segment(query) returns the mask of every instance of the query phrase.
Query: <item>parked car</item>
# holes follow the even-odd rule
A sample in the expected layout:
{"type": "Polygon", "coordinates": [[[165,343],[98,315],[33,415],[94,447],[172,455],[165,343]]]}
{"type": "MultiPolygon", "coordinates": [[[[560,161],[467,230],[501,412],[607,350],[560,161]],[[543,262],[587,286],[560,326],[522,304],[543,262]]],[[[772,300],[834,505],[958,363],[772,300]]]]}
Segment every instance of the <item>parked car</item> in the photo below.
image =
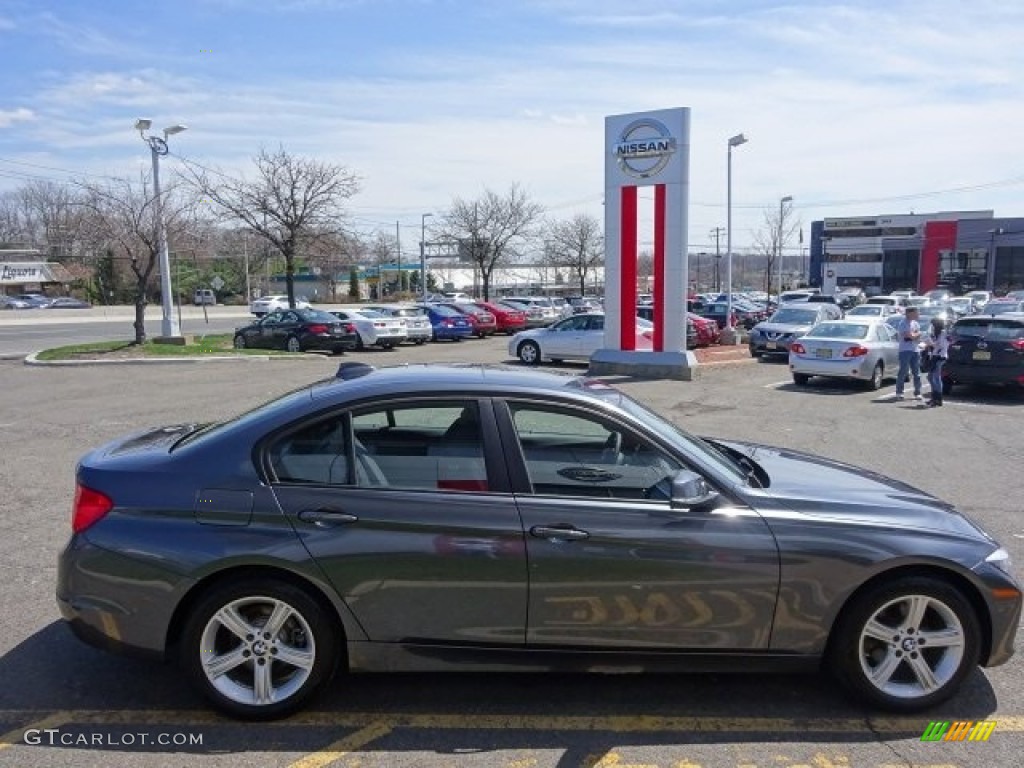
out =
{"type": "Polygon", "coordinates": [[[802,337],[791,344],[789,350],[789,363],[794,383],[800,386],[806,385],[813,376],[855,380],[863,383],[870,390],[878,390],[886,377],[895,377],[898,370],[898,335],[891,326],[878,320],[854,318],[843,320],[831,320],[819,323],[802,337]]]}
{"type": "MultiPolygon", "coordinates": [[[[251,313],[259,317],[274,311],[281,310],[290,308],[287,295],[269,295],[254,299],[250,304],[250,309],[251,313]]],[[[296,297],[296,309],[309,309],[312,305],[303,297],[296,297]]]]}
{"type": "Polygon", "coordinates": [[[378,346],[384,349],[393,349],[408,339],[408,330],[404,319],[363,307],[357,309],[331,310],[330,314],[354,326],[358,334],[357,349],[373,346],[378,346]]]}
{"type": "Polygon", "coordinates": [[[462,313],[449,307],[438,304],[418,305],[425,310],[430,320],[432,328],[432,337],[434,341],[445,340],[460,341],[473,335],[473,327],[470,319],[462,313]]]}
{"type": "Polygon", "coordinates": [[[980,313],[991,316],[996,315],[1013,312],[1024,312],[1024,299],[1016,299],[998,298],[990,301],[981,308],[980,313]]]}
{"type": "Polygon", "coordinates": [[[762,356],[781,355],[788,356],[790,343],[803,335],[820,322],[833,319],[831,305],[815,304],[806,301],[782,306],[768,320],[757,324],[750,331],[748,345],[751,356],[757,358],[762,356]]]}
{"type": "MultiPolygon", "coordinates": [[[[746,659],[781,669],[828,670],[869,708],[912,712],[941,706],[982,666],[998,666],[1012,659],[1022,593],[1006,550],[965,513],[901,480],[794,450],[693,436],[604,382],[500,367],[454,366],[373,367],[348,362],[336,374],[221,423],[165,426],[113,440],[84,456],[76,467],[70,538],[59,557],[55,597],[64,621],[79,639],[105,650],[171,661],[181,668],[181,679],[231,717],[264,720],[293,714],[342,672],[436,669],[440,658],[448,669],[525,669],[680,670],[713,660],[717,670],[752,673],[746,659]]],[[[62,651],[70,671],[91,659],[69,648],[62,651]]],[[[146,666],[130,665],[121,672],[146,675],[146,666]]]]}
{"type": "Polygon", "coordinates": [[[872,317],[884,320],[890,317],[902,318],[903,314],[897,306],[887,303],[870,303],[866,302],[847,311],[845,316],[848,319],[872,317]]]}
{"type": "Polygon", "coordinates": [[[292,352],[315,350],[339,353],[356,348],[358,338],[353,325],[341,321],[329,313],[310,309],[278,310],[267,314],[254,323],[235,329],[233,344],[236,349],[257,348],[282,349],[292,352]]]}
{"type": "MultiPolygon", "coordinates": [[[[973,290],[965,294],[966,297],[972,299],[977,306],[982,306],[996,297],[991,291],[985,290],[973,290]]],[[[1024,299],[1024,295],[1020,298],[1024,299]]]]}
{"type": "Polygon", "coordinates": [[[808,297],[803,303],[807,304],[824,306],[829,319],[842,319],[844,312],[837,297],[833,295],[820,294],[816,294],[808,297]]]}
{"type": "Polygon", "coordinates": [[[30,309],[35,308],[30,302],[11,296],[0,294],[0,309],[30,309]]]}
{"type": "MultiPolygon", "coordinates": [[[[726,319],[728,309],[728,305],[723,302],[718,302],[704,303],[696,301],[689,303],[688,307],[689,311],[715,322],[720,331],[725,329],[727,324],[726,319]]],[[[732,314],[728,323],[729,326],[734,328],[740,326],[739,314],[734,305],[732,314]]],[[[756,323],[751,323],[752,327],[756,323]]]]}
{"type": "Polygon", "coordinates": [[[696,341],[695,346],[701,348],[710,346],[718,343],[721,333],[717,323],[713,320],[701,316],[693,313],[688,313],[688,318],[695,331],[696,341]]]}
{"type": "Polygon", "coordinates": [[[948,300],[945,305],[948,308],[959,317],[961,317],[975,314],[979,311],[980,307],[971,297],[964,296],[962,297],[954,297],[948,300]]]}
{"type": "Polygon", "coordinates": [[[786,291],[782,292],[779,298],[780,304],[791,303],[806,301],[810,296],[817,295],[819,291],[808,289],[786,291]]]}
{"type": "MultiPolygon", "coordinates": [[[[503,298],[502,301],[506,302],[513,302],[519,304],[528,309],[533,308],[540,310],[546,323],[550,323],[562,317],[561,309],[555,305],[554,301],[550,297],[536,296],[528,296],[524,297],[513,297],[503,298]]],[[[528,328],[530,325],[530,317],[528,314],[528,328]]]]}
{"type": "Polygon", "coordinates": [[[400,304],[372,304],[363,306],[363,308],[373,310],[385,315],[401,319],[406,324],[407,340],[417,345],[421,345],[432,338],[433,332],[430,320],[425,311],[418,307],[400,304]]]}
{"type": "Polygon", "coordinates": [[[496,301],[479,301],[478,304],[491,312],[495,318],[497,332],[511,335],[525,329],[527,325],[526,309],[518,309],[506,304],[496,301]]]}
{"type": "Polygon", "coordinates": [[[524,313],[525,319],[526,329],[545,327],[554,321],[557,317],[546,311],[542,307],[513,299],[508,299],[504,298],[495,303],[524,313]]]}
{"type": "Polygon", "coordinates": [[[887,305],[896,308],[899,312],[904,312],[909,303],[907,297],[898,295],[880,295],[871,297],[866,300],[865,305],[887,305]]]}
{"type": "Polygon", "coordinates": [[[38,293],[22,293],[14,296],[14,298],[23,302],[25,302],[30,306],[27,308],[41,308],[47,306],[52,300],[52,298],[44,294],[38,293]]]}
{"type": "Polygon", "coordinates": [[[436,299],[437,301],[442,302],[446,301],[451,302],[467,302],[475,300],[468,293],[462,292],[451,291],[447,292],[443,292],[440,298],[436,299]]]}
{"type": "Polygon", "coordinates": [[[205,305],[217,305],[217,299],[216,294],[212,289],[204,288],[198,288],[194,291],[193,298],[193,304],[198,306],[205,305]]]}
{"type": "MultiPolygon", "coordinates": [[[[596,312],[603,311],[603,305],[601,300],[595,297],[582,296],[584,297],[569,297],[567,300],[572,309],[573,313],[596,312]]],[[[638,301],[638,306],[643,306],[643,304],[638,301]]],[[[654,302],[644,302],[648,304],[654,302]]]]}
{"type": "Polygon", "coordinates": [[[855,286],[842,288],[837,294],[837,298],[839,301],[840,307],[844,310],[848,310],[863,303],[867,297],[863,289],[855,286]]]}
{"type": "Polygon", "coordinates": [[[451,302],[443,304],[463,314],[472,322],[473,334],[479,338],[485,338],[496,333],[498,327],[496,319],[493,313],[485,307],[478,303],[470,301],[464,302],[451,302]]]}
{"type": "Polygon", "coordinates": [[[943,303],[954,297],[954,293],[952,289],[947,287],[937,287],[926,292],[924,295],[929,298],[938,303],[943,303]]]}
{"type": "MultiPolygon", "coordinates": [[[[604,346],[604,331],[605,315],[601,313],[584,313],[567,317],[547,327],[519,332],[508,341],[508,354],[528,365],[537,365],[546,360],[557,363],[566,360],[588,360],[593,353],[604,346]]],[[[653,324],[641,318],[636,318],[636,349],[651,349],[653,324]]]]}
{"type": "Polygon", "coordinates": [[[45,309],[87,309],[92,307],[91,303],[74,297],[64,296],[53,298],[50,302],[42,307],[45,309]]]}
{"type": "Polygon", "coordinates": [[[1022,300],[1024,300],[1024,290],[1014,290],[1007,293],[1004,298],[1022,300]]]}
{"type": "Polygon", "coordinates": [[[950,393],[954,386],[969,384],[1001,384],[1024,388],[1024,314],[1003,314],[996,316],[979,315],[962,318],[954,324],[950,333],[949,355],[943,370],[943,392],[950,393]]]}
{"type": "MultiPolygon", "coordinates": [[[[706,346],[713,342],[707,340],[711,333],[706,329],[712,325],[715,329],[715,335],[717,336],[717,324],[713,321],[692,313],[687,313],[687,326],[686,343],[687,349],[693,349],[699,346],[706,346]],[[701,330],[697,330],[699,322],[701,330]]],[[[637,306],[637,317],[649,325],[650,332],[647,337],[653,342],[653,331],[656,312],[655,305],[647,304],[637,306]]]]}

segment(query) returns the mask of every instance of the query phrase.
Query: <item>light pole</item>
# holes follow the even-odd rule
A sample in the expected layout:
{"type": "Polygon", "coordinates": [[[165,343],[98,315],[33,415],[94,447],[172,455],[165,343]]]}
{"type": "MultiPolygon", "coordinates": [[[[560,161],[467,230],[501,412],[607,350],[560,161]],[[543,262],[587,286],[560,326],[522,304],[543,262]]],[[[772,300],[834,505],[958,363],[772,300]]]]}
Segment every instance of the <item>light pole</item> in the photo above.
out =
{"type": "Polygon", "coordinates": [[[425,252],[425,219],[434,215],[431,213],[423,213],[421,217],[420,263],[420,279],[421,299],[425,304],[427,301],[426,261],[425,252]]]}
{"type": "Polygon", "coordinates": [[[730,334],[729,338],[736,342],[735,332],[732,328],[731,322],[733,309],[732,304],[733,287],[732,282],[733,265],[732,244],[732,151],[734,147],[744,144],[747,140],[742,133],[728,138],[727,161],[727,221],[726,228],[727,286],[727,312],[725,324],[725,328],[730,334]]]}
{"type": "Polygon", "coordinates": [[[777,256],[778,262],[778,285],[777,304],[781,304],[781,296],[783,289],[783,273],[782,264],[783,242],[785,204],[793,200],[792,196],[785,196],[780,199],[778,236],[778,252],[777,256]]]}
{"type": "Polygon", "coordinates": [[[135,129],[139,131],[141,138],[150,146],[153,170],[154,200],[158,247],[160,263],[162,316],[161,335],[163,339],[181,339],[180,325],[173,311],[173,294],[166,234],[162,211],[162,202],[159,178],[159,157],[168,154],[167,140],[170,136],[186,130],[187,126],[176,124],[163,129],[163,138],[146,135],[152,124],[151,119],[139,118],[135,124],[135,129]]]}

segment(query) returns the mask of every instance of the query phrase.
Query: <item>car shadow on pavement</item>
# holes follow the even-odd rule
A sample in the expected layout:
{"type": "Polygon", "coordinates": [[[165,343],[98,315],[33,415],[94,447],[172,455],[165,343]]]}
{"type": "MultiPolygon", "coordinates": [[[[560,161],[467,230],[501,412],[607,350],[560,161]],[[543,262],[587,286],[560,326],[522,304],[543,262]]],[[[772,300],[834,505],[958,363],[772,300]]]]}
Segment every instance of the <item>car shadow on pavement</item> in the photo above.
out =
{"type": "Polygon", "coordinates": [[[807,384],[798,385],[793,382],[784,383],[774,387],[777,391],[786,392],[792,392],[809,395],[826,396],[842,396],[876,394],[864,388],[859,382],[830,379],[814,379],[807,384]]]}
{"type": "MultiPolygon", "coordinates": [[[[156,730],[203,734],[202,745],[149,746],[147,750],[197,754],[310,751],[327,747],[344,735],[378,724],[388,733],[401,728],[402,739],[387,737],[363,747],[365,751],[457,753],[520,749],[561,749],[560,766],[586,765],[586,756],[602,749],[630,745],[736,743],[742,741],[808,743],[826,739],[851,743],[870,743],[897,738],[917,739],[931,720],[982,720],[997,709],[995,693],[982,671],[971,672],[955,699],[934,710],[905,718],[867,710],[846,698],[829,675],[635,675],[435,673],[339,675],[331,686],[292,718],[254,726],[216,715],[190,688],[174,665],[114,656],[79,643],[60,622],[54,622],[0,657],[0,674],[5,683],[0,693],[1,725],[10,738],[51,718],[65,717],[59,727],[71,732],[148,732],[156,730]]],[[[114,750],[138,751],[138,746],[118,745],[114,750]]]]}

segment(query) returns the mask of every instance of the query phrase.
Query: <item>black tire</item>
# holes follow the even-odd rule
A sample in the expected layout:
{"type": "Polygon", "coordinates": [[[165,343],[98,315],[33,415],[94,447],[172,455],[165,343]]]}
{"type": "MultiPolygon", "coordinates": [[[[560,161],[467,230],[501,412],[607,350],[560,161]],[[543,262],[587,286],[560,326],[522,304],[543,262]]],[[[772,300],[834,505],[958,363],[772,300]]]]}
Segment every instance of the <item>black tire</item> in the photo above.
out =
{"type": "Polygon", "coordinates": [[[285,347],[286,351],[293,353],[297,353],[302,351],[301,342],[296,336],[292,335],[287,337],[285,347]]]}
{"type": "Polygon", "coordinates": [[[241,334],[235,334],[233,341],[233,347],[236,349],[245,349],[247,345],[246,344],[245,337],[241,334]]]}
{"type": "Polygon", "coordinates": [[[364,351],[365,347],[364,343],[360,334],[357,334],[356,351],[364,351]]]}
{"type": "Polygon", "coordinates": [[[761,357],[763,353],[756,351],[753,347],[749,347],[749,351],[752,358],[757,359],[761,357]]]}
{"type": "Polygon", "coordinates": [[[453,341],[456,342],[460,342],[464,339],[463,338],[462,336],[457,335],[453,337],[453,341]]]}
{"type": "Polygon", "coordinates": [[[283,717],[298,710],[307,700],[331,680],[336,671],[343,647],[340,630],[316,600],[297,586],[270,578],[255,578],[237,583],[222,583],[201,597],[187,618],[181,640],[179,661],[190,682],[218,709],[234,717],[250,720],[263,720],[283,717]],[[256,675],[259,668],[265,668],[275,701],[257,704],[256,675]],[[280,628],[271,636],[260,634],[276,607],[290,609],[280,628]],[[240,650],[248,659],[219,673],[209,669],[216,660],[226,658],[240,650]],[[254,630],[243,637],[227,627],[218,617],[228,608],[232,609],[230,615],[239,620],[239,631],[254,630]],[[303,656],[309,663],[293,664],[279,660],[282,650],[297,659],[303,656]]]}
{"type": "Polygon", "coordinates": [[[855,597],[843,610],[833,630],[830,646],[831,666],[847,690],[866,703],[893,711],[909,713],[932,707],[953,697],[965,676],[977,666],[981,639],[979,621],[973,606],[961,590],[946,581],[926,576],[912,576],[874,585],[855,597]],[[937,642],[940,633],[944,634],[943,645],[930,645],[925,642],[934,634],[937,642]],[[923,670],[929,685],[923,685],[915,667],[923,670]],[[910,616],[915,607],[920,614],[916,619],[910,616]],[[872,672],[880,679],[874,682],[872,672]]]}
{"type": "Polygon", "coordinates": [[[529,340],[521,342],[517,350],[517,356],[521,362],[527,365],[539,365],[541,361],[541,352],[539,346],[536,342],[529,340]]]}
{"type": "Polygon", "coordinates": [[[414,340],[415,345],[419,346],[425,344],[426,340],[426,339],[422,338],[418,338],[414,340]]]}
{"type": "Polygon", "coordinates": [[[811,378],[808,374],[793,373],[792,376],[794,384],[798,386],[807,386],[811,378]]]}
{"type": "Polygon", "coordinates": [[[943,396],[949,395],[953,390],[955,386],[954,382],[950,379],[943,378],[942,381],[942,392],[943,396]]]}
{"type": "Polygon", "coordinates": [[[866,389],[870,391],[876,391],[881,388],[884,377],[884,365],[880,362],[877,363],[872,372],[871,378],[865,382],[866,389]]]}

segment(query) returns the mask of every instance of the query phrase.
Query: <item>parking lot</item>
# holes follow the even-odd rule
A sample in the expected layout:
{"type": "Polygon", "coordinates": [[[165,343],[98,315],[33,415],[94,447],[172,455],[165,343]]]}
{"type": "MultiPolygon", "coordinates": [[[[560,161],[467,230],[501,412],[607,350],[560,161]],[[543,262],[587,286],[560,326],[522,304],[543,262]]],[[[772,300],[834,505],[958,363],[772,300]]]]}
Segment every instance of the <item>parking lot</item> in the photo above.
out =
{"type": "MultiPolygon", "coordinates": [[[[126,432],[157,424],[221,419],[314,379],[332,375],[340,359],[311,355],[301,360],[207,362],[178,365],[35,367],[0,360],[0,380],[6,405],[0,415],[5,460],[0,464],[0,555],[5,563],[0,598],[5,618],[0,636],[0,765],[274,766],[496,766],[522,768],[732,767],[972,766],[1017,765],[1024,742],[1024,690],[1020,658],[1003,667],[971,675],[959,696],[936,712],[904,719],[866,711],[845,699],[828,677],[701,676],[405,675],[343,677],[303,715],[267,725],[242,725],[213,714],[193,695],[173,668],[109,656],[75,641],[60,623],[53,596],[56,555],[67,539],[75,460],[89,448],[126,432]],[[997,722],[987,743],[924,743],[919,738],[931,720],[997,722]]],[[[892,384],[875,393],[835,382],[795,388],[784,363],[746,361],[707,367],[694,382],[611,380],[620,387],[694,433],[794,447],[889,474],[950,501],[981,521],[1009,549],[1017,564],[1024,562],[1024,522],[1021,518],[1024,399],[1012,392],[959,390],[941,410],[893,400],[892,384]]],[[[346,358],[379,365],[441,361],[508,363],[505,337],[349,354],[346,358]]],[[[563,365],[556,369],[583,372],[586,366],[563,365]]]]}

